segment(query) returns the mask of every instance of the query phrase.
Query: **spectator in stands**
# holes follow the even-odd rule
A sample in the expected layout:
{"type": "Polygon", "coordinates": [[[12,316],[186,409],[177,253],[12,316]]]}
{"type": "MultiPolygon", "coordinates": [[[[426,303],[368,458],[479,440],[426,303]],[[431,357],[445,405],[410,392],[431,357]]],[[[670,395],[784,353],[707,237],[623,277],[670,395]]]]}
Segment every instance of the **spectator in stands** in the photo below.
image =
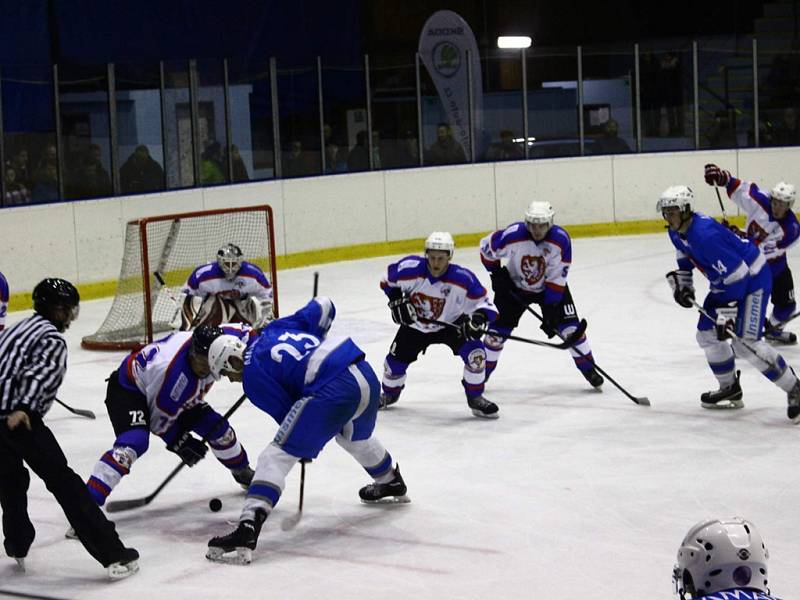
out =
{"type": "Polygon", "coordinates": [[[632,152],[626,141],[618,136],[619,126],[617,121],[613,119],[609,119],[605,124],[602,135],[596,140],[596,144],[594,144],[592,153],[597,154],[615,154],[632,152]]]}
{"type": "Polygon", "coordinates": [[[58,155],[56,145],[51,143],[46,145],[44,152],[41,156],[33,175],[34,184],[39,179],[38,174],[39,171],[43,171],[48,165],[56,165],[57,169],[58,155]]]}
{"type": "Polygon", "coordinates": [[[37,173],[32,194],[32,202],[44,202],[58,199],[59,194],[58,183],[58,172],[56,163],[49,162],[37,173]]]}
{"type": "Polygon", "coordinates": [[[326,173],[339,173],[347,171],[347,163],[342,158],[339,146],[335,141],[330,141],[326,144],[325,155],[326,160],[325,164],[326,168],[326,173]]]}
{"type": "Polygon", "coordinates": [[[797,110],[792,107],[787,107],[782,114],[782,122],[776,126],[773,135],[774,145],[787,146],[800,145],[800,127],[798,123],[797,110]]]}
{"type": "Polygon", "coordinates": [[[86,155],[75,179],[75,197],[91,197],[105,195],[110,195],[112,192],[112,184],[108,171],[103,167],[101,157],[101,148],[96,144],[90,144],[86,155]]]}
{"type": "Polygon", "coordinates": [[[403,133],[396,146],[391,166],[396,167],[412,167],[419,166],[419,153],[418,138],[412,130],[408,129],[403,133]]]}
{"type": "Polygon", "coordinates": [[[165,185],[163,168],[150,156],[147,146],[139,144],[120,169],[120,180],[122,193],[139,193],[163,189],[165,185]]]}
{"type": "MultiPolygon", "coordinates": [[[[231,162],[232,166],[233,182],[245,182],[250,180],[250,179],[246,166],[238,148],[236,145],[231,145],[231,162]]],[[[227,160],[223,160],[223,164],[227,167],[227,160]]]]}
{"type": "Polygon", "coordinates": [[[708,146],[714,148],[733,148],[738,147],[738,141],[735,128],[735,118],[730,110],[718,110],[715,114],[714,121],[707,133],[708,146]]]}
{"type": "Polygon", "coordinates": [[[285,161],[285,171],[284,175],[290,177],[310,175],[314,173],[314,169],[311,158],[308,153],[304,150],[302,142],[296,139],[290,142],[290,149],[285,161]]]}
{"type": "Polygon", "coordinates": [[[425,159],[425,163],[429,165],[442,165],[466,162],[466,156],[464,150],[460,144],[453,138],[451,128],[448,123],[439,123],[437,127],[437,140],[428,148],[425,159]]]}
{"type": "Polygon", "coordinates": [[[512,130],[501,130],[499,134],[500,141],[492,144],[487,151],[486,159],[490,161],[517,160],[524,158],[524,151],[518,144],[514,142],[514,136],[512,130]]]}
{"type": "Polygon", "coordinates": [[[205,148],[201,156],[201,183],[205,185],[209,185],[225,183],[227,178],[225,176],[226,169],[223,168],[221,144],[215,141],[211,141],[205,148]]]}
{"type": "Polygon", "coordinates": [[[5,194],[4,205],[8,206],[12,205],[27,204],[31,200],[30,192],[24,184],[18,180],[15,168],[11,164],[5,168],[5,179],[4,183],[5,189],[5,194]]]}
{"type": "Polygon", "coordinates": [[[347,160],[347,168],[350,172],[370,170],[367,140],[367,132],[361,129],[356,135],[356,144],[349,152],[347,160]]]}
{"type": "Polygon", "coordinates": [[[23,148],[18,151],[14,156],[11,163],[16,175],[16,182],[28,189],[32,186],[33,176],[30,166],[30,160],[28,150],[23,148]]]}

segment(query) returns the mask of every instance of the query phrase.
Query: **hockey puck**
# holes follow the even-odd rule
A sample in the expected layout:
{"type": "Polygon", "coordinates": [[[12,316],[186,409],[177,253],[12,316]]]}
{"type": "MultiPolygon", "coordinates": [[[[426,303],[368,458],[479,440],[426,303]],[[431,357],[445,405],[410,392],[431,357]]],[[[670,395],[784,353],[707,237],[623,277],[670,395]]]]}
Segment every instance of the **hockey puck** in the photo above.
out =
{"type": "Polygon", "coordinates": [[[220,499],[218,498],[212,498],[209,502],[209,509],[213,512],[218,512],[222,507],[222,503],[220,499]]]}

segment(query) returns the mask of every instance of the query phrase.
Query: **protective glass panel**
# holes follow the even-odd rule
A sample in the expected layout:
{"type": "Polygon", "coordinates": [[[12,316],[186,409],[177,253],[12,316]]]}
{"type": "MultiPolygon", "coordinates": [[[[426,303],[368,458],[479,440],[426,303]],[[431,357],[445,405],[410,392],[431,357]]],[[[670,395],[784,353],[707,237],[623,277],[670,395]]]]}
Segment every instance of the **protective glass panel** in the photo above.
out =
{"type": "Polygon", "coordinates": [[[263,60],[231,61],[229,65],[229,84],[231,137],[232,179],[233,183],[274,178],[275,169],[274,160],[274,142],[271,91],[268,59],[263,60]]]}
{"type": "MultiPolygon", "coordinates": [[[[363,62],[348,66],[334,66],[325,64],[323,57],[322,82],[324,119],[323,132],[325,151],[325,173],[353,172],[369,170],[370,166],[367,137],[366,87],[363,62]]],[[[382,144],[380,139],[381,131],[373,120],[373,158],[376,169],[383,168],[382,144]]]]}
{"type": "Polygon", "coordinates": [[[282,68],[278,64],[277,79],[280,114],[280,134],[283,147],[282,168],[283,177],[296,177],[321,174],[321,140],[319,132],[319,113],[317,75],[316,66],[297,68],[282,68]]]}
{"type": "Polygon", "coordinates": [[[163,63],[164,79],[164,129],[167,184],[168,189],[188,187],[195,185],[193,148],[189,85],[189,61],[168,61],[163,63]]]}
{"type": "Polygon", "coordinates": [[[788,37],[759,41],[758,48],[758,63],[760,146],[791,146],[800,145],[800,122],[797,104],[800,81],[800,50],[791,47],[791,41],[788,37]]]}
{"type": "Polygon", "coordinates": [[[229,182],[227,135],[225,115],[225,99],[223,63],[219,60],[197,60],[196,65],[198,82],[197,86],[198,134],[197,139],[200,152],[200,185],[219,185],[229,182]]]}
{"type": "Polygon", "coordinates": [[[476,118],[476,126],[475,137],[478,160],[493,161],[516,160],[524,158],[522,77],[521,50],[502,50],[496,49],[482,57],[481,63],[483,90],[483,95],[475,102],[476,118]]]}
{"type": "Polygon", "coordinates": [[[401,168],[416,167],[420,165],[417,119],[416,86],[416,79],[413,55],[408,57],[372,61],[370,65],[371,97],[373,128],[379,135],[373,135],[373,147],[377,137],[379,150],[380,168],[401,168]]]}

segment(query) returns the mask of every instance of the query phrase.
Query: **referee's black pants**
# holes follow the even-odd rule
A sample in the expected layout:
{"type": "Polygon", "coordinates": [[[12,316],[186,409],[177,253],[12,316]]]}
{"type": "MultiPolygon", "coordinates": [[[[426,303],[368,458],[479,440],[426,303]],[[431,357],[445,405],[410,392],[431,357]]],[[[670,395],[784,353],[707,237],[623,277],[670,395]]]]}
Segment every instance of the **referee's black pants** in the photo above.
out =
{"type": "Polygon", "coordinates": [[[48,489],[55,497],[81,542],[90,554],[105,567],[112,563],[122,559],[123,546],[112,522],[108,520],[91,497],[84,482],[69,466],[66,458],[55,437],[37,414],[30,417],[32,428],[29,432],[23,423],[9,431],[5,420],[0,420],[0,501],[5,551],[12,557],[26,557],[35,536],[35,530],[30,520],[27,509],[27,493],[30,477],[23,461],[42,479],[48,489]]]}

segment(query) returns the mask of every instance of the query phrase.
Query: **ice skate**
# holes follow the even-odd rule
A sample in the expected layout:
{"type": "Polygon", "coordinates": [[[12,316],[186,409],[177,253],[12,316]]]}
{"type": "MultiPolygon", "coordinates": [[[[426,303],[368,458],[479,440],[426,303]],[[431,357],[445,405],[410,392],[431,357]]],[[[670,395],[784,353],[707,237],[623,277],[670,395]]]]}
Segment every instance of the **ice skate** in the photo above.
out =
{"type": "Polygon", "coordinates": [[[208,542],[208,547],[206,558],[215,562],[245,565],[250,564],[252,560],[252,552],[256,547],[261,527],[266,518],[266,514],[258,509],[256,513],[256,519],[240,521],[236,530],[227,535],[213,538],[208,542]]]}
{"type": "Polygon", "coordinates": [[[406,495],[407,489],[399,470],[399,464],[394,468],[394,477],[389,483],[372,483],[364,487],[359,490],[359,496],[362,502],[368,504],[393,503],[406,503],[410,502],[410,498],[406,495]]]}
{"type": "Polygon", "coordinates": [[[138,572],[139,568],[138,562],[139,552],[132,548],[124,548],[120,560],[113,562],[107,566],[108,575],[110,579],[115,580],[126,578],[138,572]]]}
{"type": "Polygon", "coordinates": [[[399,399],[399,395],[392,395],[381,393],[379,399],[379,410],[383,410],[396,403],[399,399]]]}
{"type": "Polygon", "coordinates": [[[467,399],[468,405],[474,415],[478,417],[485,418],[494,419],[499,417],[499,407],[494,403],[488,400],[481,395],[467,399]]]}
{"type": "Polygon", "coordinates": [[[788,394],[787,403],[788,401],[787,416],[791,420],[796,424],[800,424],[800,380],[798,380],[792,389],[788,394]]]}
{"type": "Polygon", "coordinates": [[[706,392],[701,395],[701,404],[703,408],[714,409],[739,409],[743,407],[742,396],[742,392],[739,381],[740,372],[736,371],[735,380],[730,386],[714,391],[706,392]]]}
{"type": "Polygon", "coordinates": [[[236,471],[232,471],[232,475],[235,481],[245,490],[247,490],[254,476],[254,471],[248,466],[236,471]]]}
{"type": "Polygon", "coordinates": [[[797,336],[791,332],[785,331],[781,328],[777,328],[765,327],[764,338],[765,340],[778,344],[785,345],[792,345],[797,344],[797,336]]]}
{"type": "Polygon", "coordinates": [[[590,369],[586,370],[581,370],[581,373],[591,386],[598,390],[604,384],[604,379],[594,367],[590,369]]]}

